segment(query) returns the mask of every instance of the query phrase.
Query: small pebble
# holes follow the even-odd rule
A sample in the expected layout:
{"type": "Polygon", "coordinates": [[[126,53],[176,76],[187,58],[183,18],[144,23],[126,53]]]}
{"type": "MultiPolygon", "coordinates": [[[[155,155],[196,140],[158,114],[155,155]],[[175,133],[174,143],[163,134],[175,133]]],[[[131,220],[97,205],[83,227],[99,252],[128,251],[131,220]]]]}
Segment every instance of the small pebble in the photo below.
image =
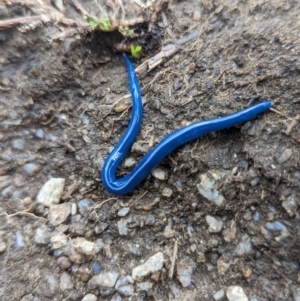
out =
{"type": "Polygon", "coordinates": [[[0,238],[0,253],[4,252],[6,250],[7,246],[5,242],[4,242],[2,238],[0,238]]]}
{"type": "Polygon", "coordinates": [[[53,235],[50,240],[52,244],[52,248],[54,249],[58,249],[64,246],[68,243],[68,239],[66,235],[62,233],[58,233],[54,235],[53,235]]]}
{"type": "Polygon", "coordinates": [[[229,301],[249,301],[249,300],[244,291],[242,287],[238,286],[229,286],[226,291],[226,295],[229,301]]]}
{"type": "Polygon", "coordinates": [[[154,273],[159,271],[162,269],[164,262],[164,256],[162,252],[158,252],[147,260],[144,264],[134,267],[132,271],[132,278],[137,281],[144,279],[142,278],[152,273],[154,273]]]}
{"type": "Polygon", "coordinates": [[[37,129],[35,133],[35,137],[39,139],[43,139],[44,137],[44,131],[41,129],[37,129]]]}
{"type": "Polygon", "coordinates": [[[133,157],[129,157],[128,159],[127,157],[124,163],[124,166],[128,168],[132,167],[136,165],[136,161],[133,157]]]}
{"type": "Polygon", "coordinates": [[[213,295],[214,300],[217,301],[221,301],[225,299],[225,291],[222,289],[220,290],[213,295]]]}
{"type": "Polygon", "coordinates": [[[237,229],[236,224],[236,223],[233,219],[230,223],[230,226],[224,229],[222,233],[225,241],[228,242],[230,242],[236,238],[237,229]]]}
{"type": "Polygon", "coordinates": [[[71,204],[69,203],[65,203],[58,205],[54,205],[50,206],[48,217],[49,217],[49,220],[52,226],[57,226],[64,222],[69,216],[71,212],[71,204]]]}
{"type": "Polygon", "coordinates": [[[26,141],[22,139],[16,139],[12,140],[12,148],[16,150],[24,150],[26,146],[26,141]]]}
{"type": "Polygon", "coordinates": [[[279,164],[283,164],[284,163],[290,159],[293,153],[294,152],[290,149],[285,149],[283,153],[281,155],[277,160],[277,161],[279,164]]]}
{"type": "Polygon", "coordinates": [[[81,254],[90,255],[95,255],[96,251],[96,247],[95,243],[88,241],[85,239],[81,237],[79,237],[73,240],[73,245],[77,251],[81,253],[81,254]]]}
{"type": "Polygon", "coordinates": [[[131,276],[127,275],[123,276],[121,276],[118,280],[115,285],[116,290],[117,289],[125,285],[131,284],[135,283],[134,282],[131,276]]]}
{"type": "Polygon", "coordinates": [[[128,284],[130,285],[125,285],[117,289],[118,292],[122,295],[126,297],[133,295],[134,291],[134,288],[132,284],[128,284]]]}
{"type": "Polygon", "coordinates": [[[172,229],[168,226],[166,226],[164,230],[164,231],[163,235],[167,238],[173,238],[175,235],[176,231],[172,229]]]}
{"type": "Polygon", "coordinates": [[[62,256],[57,259],[57,263],[58,267],[62,269],[63,270],[65,270],[71,267],[72,264],[71,263],[68,257],[64,256],[62,256]]]}
{"type": "Polygon", "coordinates": [[[79,201],[77,206],[78,206],[79,213],[82,215],[84,215],[94,206],[94,202],[90,199],[86,198],[84,199],[83,199],[79,201]]]}
{"type": "Polygon", "coordinates": [[[271,231],[281,231],[286,230],[286,226],[280,222],[278,221],[274,221],[276,222],[267,222],[266,224],[266,228],[271,231]]]}
{"type": "Polygon", "coordinates": [[[130,209],[129,207],[125,207],[121,209],[118,211],[118,216],[123,217],[127,215],[129,213],[130,209]]]}
{"type": "Polygon", "coordinates": [[[147,153],[149,149],[148,148],[146,145],[143,145],[143,146],[137,142],[135,142],[132,146],[131,151],[134,153],[143,154],[147,153]]]}
{"type": "Polygon", "coordinates": [[[90,289],[94,289],[99,287],[106,288],[113,288],[119,276],[119,273],[116,271],[111,271],[109,272],[103,272],[99,274],[94,276],[89,280],[88,284],[88,288],[90,289]]]}
{"type": "Polygon", "coordinates": [[[91,294],[86,294],[88,295],[85,295],[83,299],[80,301],[97,301],[97,297],[95,295],[91,294]]]}
{"type": "Polygon", "coordinates": [[[242,236],[241,240],[236,249],[236,251],[235,251],[238,256],[242,256],[242,255],[251,253],[252,251],[252,244],[251,239],[247,234],[243,236],[242,236]]]}
{"type": "Polygon", "coordinates": [[[143,282],[137,283],[137,292],[140,291],[150,291],[152,289],[153,285],[153,283],[149,281],[145,281],[143,282]]]}
{"type": "Polygon", "coordinates": [[[173,193],[173,191],[169,188],[164,188],[162,192],[162,195],[166,197],[171,197],[171,196],[173,193]]]}
{"type": "Polygon", "coordinates": [[[37,174],[41,168],[41,166],[37,164],[32,163],[28,163],[24,165],[23,169],[29,176],[33,176],[37,174]]]}
{"type": "Polygon", "coordinates": [[[208,229],[210,233],[217,233],[221,231],[223,226],[223,221],[218,217],[215,218],[215,217],[208,215],[206,217],[206,222],[208,223],[209,227],[209,229],[208,229]]]}
{"type": "Polygon", "coordinates": [[[65,183],[65,179],[61,178],[52,178],[46,182],[42,187],[39,192],[36,198],[37,203],[39,203],[47,207],[50,207],[51,205],[58,204],[63,193],[65,183]]]}
{"type": "Polygon", "coordinates": [[[258,222],[260,219],[260,213],[256,211],[253,216],[253,220],[256,222],[258,222]]]}
{"type": "Polygon", "coordinates": [[[68,273],[64,271],[63,273],[62,271],[60,282],[60,288],[62,291],[69,290],[73,289],[73,285],[72,278],[69,273],[68,273]]]}
{"type": "Polygon", "coordinates": [[[100,264],[96,262],[95,261],[92,265],[92,270],[94,274],[97,274],[101,272],[102,268],[100,264]]]}
{"type": "Polygon", "coordinates": [[[90,270],[89,268],[83,265],[79,267],[77,273],[80,278],[81,281],[86,282],[90,279],[91,275],[90,270]]]}
{"type": "Polygon", "coordinates": [[[225,274],[226,271],[230,268],[231,262],[226,262],[221,256],[217,261],[217,267],[219,274],[225,274]]]}
{"type": "Polygon", "coordinates": [[[111,299],[110,301],[122,301],[122,298],[119,294],[115,294],[111,299]]]}
{"type": "Polygon", "coordinates": [[[50,241],[50,236],[48,231],[44,228],[38,228],[36,231],[35,237],[34,239],[37,244],[45,245],[49,243],[50,241]]]}
{"type": "Polygon", "coordinates": [[[20,231],[17,231],[16,234],[16,244],[17,248],[24,248],[25,246],[24,237],[20,231]]]}
{"type": "Polygon", "coordinates": [[[166,180],[168,177],[168,175],[165,170],[164,170],[160,168],[156,168],[151,171],[152,176],[160,180],[166,180]]]}
{"type": "Polygon", "coordinates": [[[196,266],[194,262],[191,260],[190,260],[183,263],[177,267],[177,277],[179,281],[183,287],[187,287],[191,284],[192,276],[196,266]]]}
{"type": "Polygon", "coordinates": [[[201,182],[196,185],[199,192],[199,193],[209,201],[215,205],[219,207],[220,206],[224,203],[224,198],[222,194],[216,189],[218,185],[217,181],[222,177],[222,174],[209,172],[206,174],[202,174],[200,177],[200,181],[201,182]]]}
{"type": "Polygon", "coordinates": [[[296,196],[293,194],[287,198],[287,199],[282,202],[282,206],[286,211],[290,217],[293,217],[295,214],[296,209],[298,206],[298,204],[296,196]]]}

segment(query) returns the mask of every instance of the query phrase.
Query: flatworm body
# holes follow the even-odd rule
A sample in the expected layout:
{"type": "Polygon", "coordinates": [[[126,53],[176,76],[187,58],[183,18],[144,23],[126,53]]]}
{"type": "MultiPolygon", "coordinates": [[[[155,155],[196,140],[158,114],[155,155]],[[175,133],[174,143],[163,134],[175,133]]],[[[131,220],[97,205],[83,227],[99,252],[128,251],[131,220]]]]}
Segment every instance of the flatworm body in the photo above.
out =
{"type": "Polygon", "coordinates": [[[116,195],[123,195],[130,192],[145,179],[152,169],[158,165],[165,157],[179,147],[189,142],[209,133],[222,130],[251,120],[260,114],[268,110],[272,104],[270,101],[265,101],[230,115],[218,118],[203,121],[199,121],[179,129],[163,138],[158,145],[157,145],[145,155],[133,170],[127,175],[120,178],[116,178],[116,172],[117,168],[124,158],[128,150],[133,143],[141,126],[143,109],[142,102],[141,93],[136,75],[135,76],[134,68],[127,56],[124,53],[124,58],[127,66],[130,85],[130,89],[132,97],[132,114],[129,126],[117,145],[105,161],[102,171],[102,180],[103,184],[108,191],[116,195]]]}

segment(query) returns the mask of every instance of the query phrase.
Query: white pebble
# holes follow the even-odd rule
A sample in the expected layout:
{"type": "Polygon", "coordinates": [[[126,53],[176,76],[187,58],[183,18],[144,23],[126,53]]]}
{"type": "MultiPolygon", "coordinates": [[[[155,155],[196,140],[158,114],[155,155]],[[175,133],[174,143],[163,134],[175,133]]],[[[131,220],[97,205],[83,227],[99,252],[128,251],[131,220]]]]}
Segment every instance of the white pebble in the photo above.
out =
{"type": "Polygon", "coordinates": [[[173,193],[173,191],[169,188],[164,188],[162,192],[162,195],[166,197],[171,197],[171,196],[173,193]]]}
{"type": "Polygon", "coordinates": [[[217,233],[221,231],[223,226],[223,222],[220,218],[216,217],[216,218],[212,216],[208,215],[206,217],[206,222],[208,223],[209,227],[209,229],[208,229],[210,233],[217,233]]]}
{"type": "Polygon", "coordinates": [[[113,288],[119,276],[119,273],[116,271],[111,271],[109,272],[103,272],[99,274],[94,276],[89,280],[88,284],[88,288],[90,289],[94,289],[99,287],[104,288],[113,288]]]}
{"type": "Polygon", "coordinates": [[[44,228],[38,228],[36,231],[35,237],[34,239],[37,244],[45,245],[49,243],[50,239],[49,232],[44,228]]]}
{"type": "Polygon", "coordinates": [[[283,164],[284,163],[290,159],[293,153],[294,152],[290,149],[285,149],[283,153],[281,155],[277,160],[277,161],[279,164],[283,164]]]}
{"type": "Polygon", "coordinates": [[[144,264],[137,266],[132,270],[132,277],[133,279],[138,281],[144,279],[142,278],[152,273],[154,273],[159,271],[162,269],[164,261],[164,256],[162,252],[158,252],[147,260],[144,264]]]}
{"type": "Polygon", "coordinates": [[[132,157],[129,157],[128,159],[127,157],[124,163],[124,166],[129,168],[134,166],[136,164],[136,160],[132,157]]]}
{"type": "Polygon", "coordinates": [[[95,243],[88,241],[85,239],[81,237],[79,237],[73,240],[73,244],[76,250],[82,254],[89,255],[95,255],[96,251],[96,247],[95,243]]]}
{"type": "Polygon", "coordinates": [[[49,207],[54,204],[58,204],[62,196],[65,183],[65,179],[63,178],[52,178],[49,180],[43,185],[36,198],[37,203],[39,203],[47,207],[49,207]]]}
{"type": "Polygon", "coordinates": [[[71,212],[71,204],[69,203],[65,203],[63,204],[50,206],[49,215],[48,213],[49,220],[52,225],[53,226],[57,226],[64,222],[69,216],[71,212]]]}
{"type": "Polygon", "coordinates": [[[252,242],[250,237],[247,234],[242,237],[242,238],[236,249],[236,253],[238,256],[242,256],[242,255],[251,253],[252,251],[252,242]]]}
{"type": "Polygon", "coordinates": [[[152,176],[160,180],[166,180],[168,177],[167,173],[162,169],[160,168],[156,168],[151,171],[152,176]]]}
{"type": "Polygon", "coordinates": [[[86,294],[88,295],[85,295],[83,299],[80,301],[97,301],[97,297],[95,295],[91,294],[86,294]]]}
{"type": "Polygon", "coordinates": [[[54,235],[53,235],[50,240],[52,244],[52,248],[54,249],[58,249],[66,245],[68,241],[68,239],[66,235],[62,233],[58,233],[54,235]]]}
{"type": "Polygon", "coordinates": [[[222,178],[222,174],[209,172],[206,174],[202,174],[200,177],[200,181],[201,182],[196,185],[199,192],[199,193],[209,201],[215,205],[219,207],[220,206],[224,203],[224,198],[222,194],[217,190],[218,185],[217,181],[222,178]]]}
{"type": "Polygon", "coordinates": [[[17,248],[23,248],[25,246],[24,237],[20,231],[17,231],[16,234],[16,244],[17,248]]]}
{"type": "Polygon", "coordinates": [[[242,287],[238,286],[229,286],[226,291],[226,295],[229,301],[249,301],[249,300],[244,291],[242,287]]]}
{"type": "Polygon", "coordinates": [[[225,296],[225,291],[222,289],[220,290],[213,295],[214,300],[217,301],[224,300],[225,296]]]}

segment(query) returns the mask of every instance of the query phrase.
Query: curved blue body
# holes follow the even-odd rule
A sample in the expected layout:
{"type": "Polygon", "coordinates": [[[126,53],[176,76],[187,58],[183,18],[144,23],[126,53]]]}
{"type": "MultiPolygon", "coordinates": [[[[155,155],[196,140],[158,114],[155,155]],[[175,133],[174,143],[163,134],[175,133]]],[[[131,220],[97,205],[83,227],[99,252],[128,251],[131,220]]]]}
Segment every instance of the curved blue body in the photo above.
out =
{"type": "Polygon", "coordinates": [[[142,115],[143,111],[141,93],[136,75],[135,76],[134,68],[127,56],[124,53],[124,58],[128,69],[128,73],[130,84],[130,89],[132,96],[132,115],[129,126],[120,141],[105,161],[102,171],[102,180],[103,184],[108,191],[117,195],[123,195],[132,191],[140,182],[144,180],[154,167],[155,167],[169,154],[179,147],[193,140],[211,132],[222,130],[248,121],[254,118],[259,114],[267,110],[271,107],[272,103],[268,100],[228,116],[209,120],[196,122],[188,126],[179,129],[162,139],[160,143],[154,147],[151,151],[144,156],[131,173],[121,178],[116,178],[116,170],[134,141],[140,128],[142,120],[142,115]]]}

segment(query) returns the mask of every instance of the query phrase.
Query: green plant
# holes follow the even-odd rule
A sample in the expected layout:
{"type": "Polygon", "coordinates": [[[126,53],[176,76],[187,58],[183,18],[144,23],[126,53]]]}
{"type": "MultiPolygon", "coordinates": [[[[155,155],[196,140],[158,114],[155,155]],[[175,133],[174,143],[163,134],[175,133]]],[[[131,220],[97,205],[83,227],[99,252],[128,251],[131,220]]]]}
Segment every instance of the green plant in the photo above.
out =
{"type": "Polygon", "coordinates": [[[134,31],[135,30],[133,30],[128,27],[124,27],[124,28],[120,30],[120,33],[125,37],[133,38],[135,36],[134,31]]]}
{"type": "Polygon", "coordinates": [[[112,31],[113,30],[111,22],[109,18],[107,17],[102,18],[104,19],[99,20],[98,18],[91,16],[86,16],[86,20],[88,21],[90,25],[93,29],[98,27],[101,31],[108,32],[112,31]]]}
{"type": "Polygon", "coordinates": [[[142,46],[140,45],[130,45],[131,55],[136,59],[138,59],[140,57],[142,49],[142,46]]]}

